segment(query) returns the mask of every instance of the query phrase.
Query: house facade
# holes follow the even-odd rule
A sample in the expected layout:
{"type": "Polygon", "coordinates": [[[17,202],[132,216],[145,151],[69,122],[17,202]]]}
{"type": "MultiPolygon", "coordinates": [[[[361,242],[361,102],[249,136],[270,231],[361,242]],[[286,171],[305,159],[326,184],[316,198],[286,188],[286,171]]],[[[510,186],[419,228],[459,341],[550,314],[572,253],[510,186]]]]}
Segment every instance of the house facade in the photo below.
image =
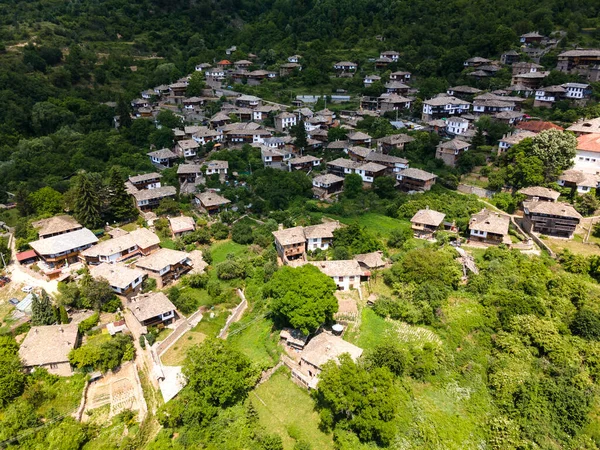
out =
{"type": "Polygon", "coordinates": [[[523,223],[524,228],[528,231],[558,237],[571,239],[577,228],[582,218],[582,216],[569,203],[540,201],[523,202],[523,208],[524,212],[523,223]]]}

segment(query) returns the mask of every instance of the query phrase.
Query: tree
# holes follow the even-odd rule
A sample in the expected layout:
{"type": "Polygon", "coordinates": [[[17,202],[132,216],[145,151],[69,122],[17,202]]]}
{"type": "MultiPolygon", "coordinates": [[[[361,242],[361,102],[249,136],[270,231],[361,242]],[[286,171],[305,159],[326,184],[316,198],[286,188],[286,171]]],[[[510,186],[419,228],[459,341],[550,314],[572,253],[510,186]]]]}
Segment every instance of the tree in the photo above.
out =
{"type": "Polygon", "coordinates": [[[206,86],[204,77],[203,72],[194,72],[191,76],[188,85],[186,89],[186,93],[188,97],[197,96],[201,96],[206,86]]]}
{"type": "Polygon", "coordinates": [[[586,339],[600,341],[600,314],[599,314],[592,310],[587,308],[583,308],[577,312],[570,326],[572,333],[586,339]]]}
{"type": "Polygon", "coordinates": [[[120,222],[133,219],[138,216],[138,211],[134,203],[132,198],[127,191],[125,185],[124,181],[119,171],[116,167],[113,167],[109,174],[107,202],[108,200],[107,211],[109,219],[120,222]]]}
{"type": "Polygon", "coordinates": [[[85,174],[80,174],[75,190],[76,192],[76,196],[74,208],[74,214],[79,223],[87,227],[95,228],[101,225],[100,203],[99,199],[98,190],[101,186],[94,186],[90,180],[89,176],[85,174]]]}
{"type": "Polygon", "coordinates": [[[32,294],[32,312],[31,321],[33,326],[50,325],[55,323],[57,319],[48,294],[43,289],[42,291],[41,298],[35,294],[32,294]]]}
{"type": "Polygon", "coordinates": [[[210,232],[212,237],[216,240],[221,240],[226,239],[229,235],[229,227],[221,222],[216,222],[210,226],[210,232]]]}
{"type": "Polygon", "coordinates": [[[131,107],[129,103],[122,97],[120,97],[117,104],[116,114],[119,116],[119,123],[120,127],[124,128],[128,128],[132,125],[131,111],[131,107]]]}
{"type": "Polygon", "coordinates": [[[375,368],[369,371],[358,363],[354,362],[348,354],[342,354],[338,366],[333,360],[325,364],[319,376],[319,387],[314,393],[320,414],[322,427],[331,428],[350,429],[356,433],[361,441],[366,442],[373,441],[380,445],[388,446],[396,433],[396,427],[393,422],[402,404],[405,400],[400,390],[396,385],[392,374],[387,367],[375,368]]]}
{"type": "Polygon", "coordinates": [[[4,335],[6,336],[0,336],[0,406],[4,407],[13,399],[22,393],[25,383],[25,374],[23,373],[21,361],[18,352],[18,346],[13,337],[4,335]]]}
{"type": "Polygon", "coordinates": [[[253,241],[252,229],[249,224],[241,221],[235,223],[232,228],[232,240],[237,243],[245,245],[252,243],[253,241]]]}
{"type": "Polygon", "coordinates": [[[30,199],[30,195],[24,186],[20,186],[17,190],[15,197],[15,201],[17,205],[17,209],[21,217],[26,217],[30,215],[34,212],[34,208],[31,204],[30,199]]]}
{"type": "Polygon", "coordinates": [[[292,268],[287,266],[276,272],[270,282],[265,286],[263,294],[265,298],[270,298],[272,310],[279,319],[306,334],[312,333],[321,325],[331,321],[338,308],[337,300],[333,294],[336,289],[336,285],[331,278],[324,274],[316,267],[311,264],[296,268],[292,268]]]}
{"type": "Polygon", "coordinates": [[[411,353],[401,348],[399,344],[391,340],[387,340],[377,345],[365,354],[365,361],[368,367],[385,367],[397,376],[402,376],[409,365],[411,360],[411,353]]]}
{"type": "Polygon", "coordinates": [[[108,281],[101,279],[96,280],[88,273],[84,275],[81,281],[80,291],[83,298],[83,305],[89,308],[93,308],[98,311],[102,309],[104,305],[105,305],[115,298],[115,295],[108,281]]]}
{"type": "Polygon", "coordinates": [[[343,248],[347,250],[350,255],[367,253],[383,249],[380,242],[365,229],[367,228],[359,226],[356,222],[347,226],[338,228],[333,232],[334,238],[334,249],[338,249],[343,248]]]}
{"type": "Polygon", "coordinates": [[[67,417],[59,423],[60,424],[51,429],[47,436],[46,440],[48,444],[47,449],[50,450],[79,450],[88,439],[84,426],[71,417],[67,417]]]}
{"type": "Polygon", "coordinates": [[[208,339],[198,346],[192,347],[188,352],[182,371],[187,381],[186,389],[192,392],[196,398],[214,407],[229,407],[244,400],[257,381],[259,373],[248,358],[244,354],[230,347],[226,341],[215,339],[208,339]]]}
{"type": "Polygon", "coordinates": [[[182,125],[182,119],[169,110],[163,110],[159,112],[156,118],[161,125],[169,129],[178,128],[182,125]]]}
{"type": "Polygon", "coordinates": [[[392,177],[385,176],[381,177],[378,177],[374,179],[373,186],[373,191],[381,198],[393,198],[395,195],[395,181],[392,177]]]}
{"type": "Polygon", "coordinates": [[[308,146],[307,135],[306,130],[304,125],[304,121],[300,121],[294,128],[294,133],[295,139],[294,143],[296,147],[302,150],[308,146]]]}
{"type": "Polygon", "coordinates": [[[540,159],[544,167],[544,177],[547,182],[555,181],[561,172],[572,167],[574,159],[576,155],[577,140],[574,134],[553,129],[551,130],[545,130],[532,138],[532,145],[531,149],[532,155],[540,159]]]}
{"type": "Polygon", "coordinates": [[[170,216],[179,215],[181,207],[179,203],[175,200],[171,198],[165,198],[160,201],[159,205],[155,211],[158,216],[170,216]]]}
{"type": "Polygon", "coordinates": [[[350,174],[345,177],[344,181],[344,185],[343,192],[345,196],[352,199],[357,197],[362,191],[363,185],[362,178],[357,174],[350,174]]]}
{"type": "Polygon", "coordinates": [[[50,187],[45,187],[36,191],[29,195],[29,199],[30,203],[38,215],[54,215],[63,211],[64,205],[62,194],[50,187]]]}

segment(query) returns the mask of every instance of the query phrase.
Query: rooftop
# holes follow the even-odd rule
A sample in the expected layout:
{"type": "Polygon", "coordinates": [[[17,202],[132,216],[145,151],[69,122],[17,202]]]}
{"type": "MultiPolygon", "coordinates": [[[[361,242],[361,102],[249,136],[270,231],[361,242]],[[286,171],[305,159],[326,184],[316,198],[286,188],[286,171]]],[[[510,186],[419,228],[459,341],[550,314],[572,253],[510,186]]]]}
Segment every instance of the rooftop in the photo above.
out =
{"type": "Polygon", "coordinates": [[[459,139],[456,138],[449,141],[444,142],[440,144],[439,145],[440,148],[454,150],[462,150],[467,148],[470,147],[470,144],[459,139]]]}
{"type": "Polygon", "coordinates": [[[515,126],[516,128],[530,131],[538,133],[542,131],[552,129],[556,129],[562,131],[563,128],[550,122],[540,121],[528,121],[526,122],[521,122],[515,126]]]}
{"type": "Polygon", "coordinates": [[[87,228],[83,228],[70,232],[32,242],[29,245],[40,255],[54,255],[70,251],[79,248],[94,244],[98,242],[98,238],[87,228]]]}
{"type": "Polygon", "coordinates": [[[135,263],[137,267],[153,271],[160,271],[168,266],[172,266],[181,263],[191,256],[187,253],[166,248],[162,248],[149,255],[141,258],[135,263]]]}
{"type": "Polygon", "coordinates": [[[133,194],[137,201],[149,200],[162,198],[171,196],[175,196],[177,192],[175,187],[171,186],[163,186],[153,189],[149,189],[138,191],[133,194]]]}
{"type": "Polygon", "coordinates": [[[101,263],[100,265],[90,267],[90,273],[93,278],[97,279],[104,278],[113,287],[124,289],[133,284],[139,278],[144,277],[145,273],[142,269],[134,269],[124,265],[120,264],[101,263]]]}
{"type": "Polygon", "coordinates": [[[333,174],[322,174],[324,175],[319,175],[314,178],[313,181],[318,183],[321,184],[331,184],[344,181],[344,178],[333,174]]]}
{"type": "Polygon", "coordinates": [[[357,360],[362,354],[362,349],[342,339],[341,337],[335,336],[327,332],[322,332],[313,338],[306,344],[302,353],[301,358],[312,365],[321,368],[326,362],[334,360],[337,364],[341,355],[345,353],[349,354],[353,360],[357,360]]]}
{"type": "Polygon", "coordinates": [[[531,186],[533,187],[528,187],[520,189],[518,193],[531,197],[537,197],[550,198],[555,201],[560,197],[560,193],[551,189],[545,187],[537,186],[531,186]]]}
{"type": "Polygon", "coordinates": [[[195,223],[194,218],[187,216],[183,216],[170,217],[168,218],[173,233],[180,233],[188,231],[193,231],[195,228],[195,223]]]}
{"type": "Polygon", "coordinates": [[[385,260],[383,257],[383,251],[376,251],[371,253],[359,254],[355,255],[354,259],[360,263],[366,266],[370,269],[374,269],[379,268],[385,266],[385,260]]]}
{"type": "Polygon", "coordinates": [[[415,223],[433,226],[438,227],[443,221],[445,217],[445,214],[434,210],[428,209],[420,209],[411,219],[411,223],[415,223]]]}
{"type": "Polygon", "coordinates": [[[57,234],[72,230],[83,228],[72,216],[64,215],[60,215],[54,217],[37,221],[32,223],[32,226],[37,229],[40,237],[53,234],[57,234]]]}
{"type": "Polygon", "coordinates": [[[32,327],[21,344],[19,350],[19,354],[23,362],[24,366],[28,367],[58,363],[69,362],[68,353],[74,348],[77,341],[78,331],[78,324],[64,324],[62,325],[53,325],[32,327]]]}
{"type": "Polygon", "coordinates": [[[197,164],[180,164],[177,169],[177,173],[178,175],[189,174],[197,174],[201,173],[201,166],[197,164]]]}
{"type": "Polygon", "coordinates": [[[171,312],[177,309],[164,293],[160,292],[153,293],[143,294],[136,297],[129,302],[127,306],[139,322],[143,322],[157,316],[171,312]]]}
{"type": "Polygon", "coordinates": [[[284,246],[304,243],[306,240],[303,227],[299,226],[297,227],[289,228],[281,230],[275,231],[272,233],[277,241],[284,246]]]}
{"type": "Polygon", "coordinates": [[[203,207],[219,206],[231,203],[231,201],[225,198],[214,192],[210,191],[206,191],[201,193],[197,193],[195,196],[201,203],[203,207]]]}
{"type": "Polygon", "coordinates": [[[583,172],[578,170],[571,169],[565,171],[559,176],[559,180],[562,181],[575,184],[577,186],[596,188],[600,180],[597,175],[589,174],[583,172]]]}
{"type": "Polygon", "coordinates": [[[168,148],[165,148],[158,150],[147,153],[148,156],[160,159],[173,159],[177,158],[177,155],[169,149],[168,148]]]}
{"type": "Polygon", "coordinates": [[[342,260],[320,261],[312,261],[308,263],[317,267],[321,272],[330,277],[359,276],[363,275],[364,271],[356,260],[352,259],[353,260],[342,260]]]}
{"type": "Polygon", "coordinates": [[[428,172],[420,169],[412,168],[407,168],[398,173],[400,176],[419,180],[426,181],[437,178],[437,175],[428,172]]]}
{"type": "Polygon", "coordinates": [[[503,235],[507,235],[510,221],[510,216],[497,213],[484,208],[483,210],[476,214],[472,215],[469,224],[469,229],[503,235]]]}
{"type": "Polygon", "coordinates": [[[524,202],[523,205],[525,214],[531,213],[555,216],[582,219],[581,214],[577,212],[573,206],[567,203],[558,202],[536,201],[524,202]]]}
{"type": "Polygon", "coordinates": [[[600,133],[592,133],[590,134],[586,134],[582,135],[577,138],[577,150],[598,153],[600,153],[600,133]]]}
{"type": "Polygon", "coordinates": [[[583,120],[576,123],[570,126],[567,130],[570,131],[582,133],[600,133],[600,117],[597,118],[584,120],[583,120]]]}
{"type": "Polygon", "coordinates": [[[105,240],[90,248],[81,253],[84,256],[91,257],[110,256],[119,253],[137,246],[137,247],[145,249],[159,244],[160,240],[156,234],[145,228],[139,228],[129,233],[112,239],[105,240]]]}

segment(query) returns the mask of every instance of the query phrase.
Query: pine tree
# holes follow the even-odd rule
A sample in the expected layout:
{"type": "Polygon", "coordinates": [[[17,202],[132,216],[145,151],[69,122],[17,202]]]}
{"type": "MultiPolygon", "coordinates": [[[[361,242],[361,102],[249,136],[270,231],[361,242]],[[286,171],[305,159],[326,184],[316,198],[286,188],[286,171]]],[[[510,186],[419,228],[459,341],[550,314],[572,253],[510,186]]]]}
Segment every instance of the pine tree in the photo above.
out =
{"type": "Polygon", "coordinates": [[[133,219],[138,215],[138,211],[134,204],[132,197],[128,193],[125,187],[125,184],[117,168],[112,168],[109,175],[108,194],[108,209],[110,219],[116,221],[120,222],[133,219]]]}
{"type": "Polygon", "coordinates": [[[15,200],[17,205],[18,212],[21,217],[26,217],[32,214],[34,211],[29,198],[29,192],[22,186],[18,188],[15,196],[15,200]]]}
{"type": "Polygon", "coordinates": [[[477,130],[476,133],[473,138],[472,141],[472,148],[475,150],[484,145],[485,145],[486,141],[485,135],[484,135],[482,127],[477,126],[477,130]]]}
{"type": "Polygon", "coordinates": [[[303,150],[308,145],[307,138],[307,134],[304,126],[304,122],[300,121],[296,127],[295,134],[295,143],[296,147],[303,150]]]}
{"type": "Polygon", "coordinates": [[[93,186],[87,175],[83,174],[80,175],[76,189],[76,197],[74,210],[74,214],[77,220],[83,225],[87,227],[94,228],[100,226],[101,222],[100,207],[100,203],[98,193],[100,186],[93,186]]]}
{"type": "Polygon", "coordinates": [[[68,314],[64,305],[60,305],[59,309],[59,313],[60,321],[62,324],[67,324],[69,323],[69,319],[68,314]]]}
{"type": "Polygon", "coordinates": [[[36,294],[32,294],[33,297],[32,302],[32,325],[36,326],[43,325],[50,325],[56,323],[56,316],[49,297],[45,291],[43,291],[40,299],[36,294]]]}
{"type": "Polygon", "coordinates": [[[119,121],[120,127],[126,128],[130,127],[132,123],[130,107],[129,103],[122,97],[120,97],[117,106],[117,114],[119,117],[119,121]]]}

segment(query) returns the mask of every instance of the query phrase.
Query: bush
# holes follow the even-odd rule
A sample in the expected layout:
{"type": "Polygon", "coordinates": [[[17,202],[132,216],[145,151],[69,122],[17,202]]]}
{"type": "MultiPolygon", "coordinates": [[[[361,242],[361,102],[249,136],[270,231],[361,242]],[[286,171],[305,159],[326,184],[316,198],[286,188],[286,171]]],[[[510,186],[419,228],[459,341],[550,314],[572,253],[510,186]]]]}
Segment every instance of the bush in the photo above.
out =
{"type": "Polygon", "coordinates": [[[216,266],[217,274],[218,278],[224,280],[229,280],[237,278],[242,278],[242,279],[246,277],[246,269],[245,264],[243,261],[236,259],[229,259],[221,263],[216,266]]]}
{"type": "Polygon", "coordinates": [[[570,326],[572,333],[589,340],[600,340],[600,314],[586,308],[584,308],[577,312],[570,326]]]}
{"type": "Polygon", "coordinates": [[[98,324],[99,320],[99,314],[96,312],[86,319],[82,321],[78,324],[78,328],[79,332],[83,334],[90,330],[98,324]]]}
{"type": "Polygon", "coordinates": [[[242,222],[238,222],[233,225],[232,230],[232,240],[237,243],[244,245],[252,244],[253,240],[252,229],[247,223],[242,222]]]}
{"type": "Polygon", "coordinates": [[[210,232],[212,236],[215,240],[221,240],[226,239],[229,235],[229,228],[224,224],[220,222],[217,222],[210,227],[210,232]]]}

